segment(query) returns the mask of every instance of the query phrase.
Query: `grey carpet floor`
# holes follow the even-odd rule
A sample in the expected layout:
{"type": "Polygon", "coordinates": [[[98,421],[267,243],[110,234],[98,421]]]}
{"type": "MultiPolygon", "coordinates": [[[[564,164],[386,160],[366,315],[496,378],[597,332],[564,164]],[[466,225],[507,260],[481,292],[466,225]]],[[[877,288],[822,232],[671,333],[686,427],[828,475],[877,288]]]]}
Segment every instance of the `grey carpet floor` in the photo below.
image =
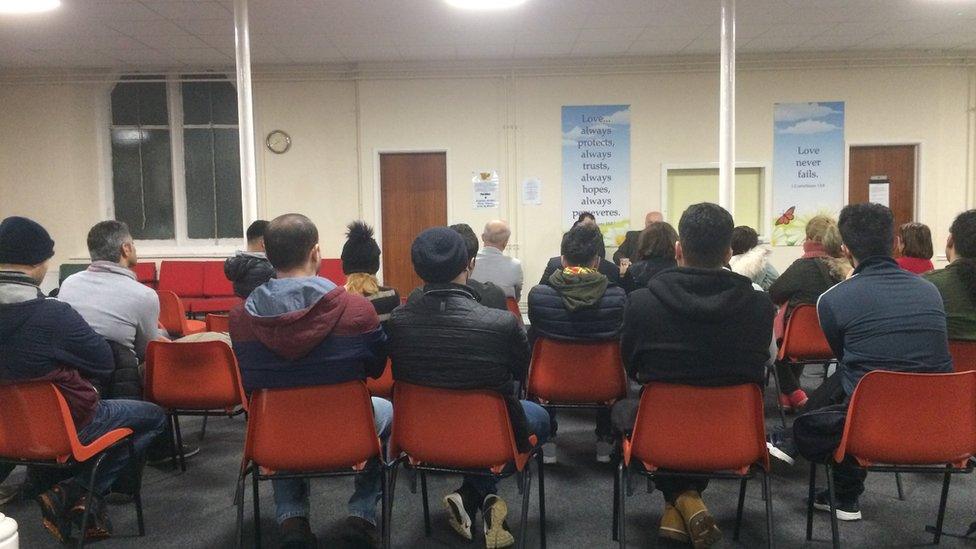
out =
{"type": "MultiPolygon", "coordinates": [[[[147,537],[137,538],[133,506],[114,506],[109,510],[118,536],[93,546],[109,548],[135,547],[212,548],[234,546],[235,514],[233,496],[243,443],[244,420],[215,418],[210,421],[201,453],[190,460],[185,474],[164,468],[146,467],[144,494],[147,537]]],[[[595,462],[592,415],[561,412],[558,463],[546,467],[547,528],[549,547],[611,547],[613,467],[595,462]]],[[[893,474],[871,474],[861,503],[864,521],[839,525],[844,547],[907,547],[929,545],[933,540],[923,527],[934,523],[941,485],[941,475],[903,474],[907,500],[899,501],[893,474]]],[[[425,538],[420,494],[409,493],[407,479],[401,474],[396,493],[393,520],[393,546],[398,547],[468,548],[484,546],[483,537],[467,543],[456,536],[447,524],[440,498],[459,484],[458,477],[429,476],[433,533],[425,538]]],[[[830,531],[826,513],[816,513],[813,542],[805,542],[805,498],[809,467],[801,460],[793,468],[775,462],[772,475],[775,541],[779,547],[829,547],[830,531]]],[[[717,547],[765,547],[764,505],[758,480],[749,484],[740,542],[731,541],[738,483],[714,480],[703,497],[726,535],[717,547]]],[[[351,478],[312,480],[311,517],[313,528],[320,536],[320,547],[331,547],[330,537],[345,514],[345,502],[352,490],[351,478]]],[[[627,503],[629,547],[658,546],[656,531],[662,508],[660,493],[648,493],[641,482],[627,503]]],[[[962,533],[976,517],[976,496],[972,474],[954,476],[946,520],[946,531],[962,533]]],[[[59,546],[40,525],[40,514],[35,502],[19,501],[0,509],[20,524],[21,547],[30,549],[59,546]]],[[[270,483],[261,483],[262,538],[266,548],[278,545],[270,483]]],[[[509,504],[511,528],[518,529],[520,497],[513,478],[502,482],[500,492],[509,504]]],[[[538,511],[533,487],[527,547],[538,547],[538,511]]],[[[183,421],[185,437],[195,442],[201,420],[189,418],[183,421]]],[[[976,540],[943,538],[943,547],[976,547],[976,540]]],[[[245,504],[245,530],[249,537],[253,532],[249,491],[245,504]]],[[[767,425],[779,424],[771,399],[767,404],[767,425]]],[[[23,477],[20,468],[7,482],[17,482],[23,477]]]]}

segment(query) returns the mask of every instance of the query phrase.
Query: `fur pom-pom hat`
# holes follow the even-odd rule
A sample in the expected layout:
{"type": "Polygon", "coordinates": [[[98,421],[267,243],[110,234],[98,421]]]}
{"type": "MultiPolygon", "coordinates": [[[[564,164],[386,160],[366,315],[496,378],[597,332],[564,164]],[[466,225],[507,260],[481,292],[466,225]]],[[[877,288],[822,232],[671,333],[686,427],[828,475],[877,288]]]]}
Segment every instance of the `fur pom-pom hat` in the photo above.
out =
{"type": "Polygon", "coordinates": [[[379,269],[381,251],[374,238],[374,230],[362,221],[354,221],[347,226],[347,240],[343,247],[341,255],[343,274],[364,273],[375,275],[379,269]]]}

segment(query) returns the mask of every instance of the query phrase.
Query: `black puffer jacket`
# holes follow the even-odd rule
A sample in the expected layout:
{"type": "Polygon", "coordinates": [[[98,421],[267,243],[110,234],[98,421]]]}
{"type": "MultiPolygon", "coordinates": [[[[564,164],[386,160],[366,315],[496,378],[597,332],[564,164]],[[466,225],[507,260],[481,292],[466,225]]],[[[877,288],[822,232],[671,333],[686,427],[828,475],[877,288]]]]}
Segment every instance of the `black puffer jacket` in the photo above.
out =
{"type": "MultiPolygon", "coordinates": [[[[623,312],[627,302],[626,294],[621,287],[613,285],[596,288],[575,305],[567,303],[563,293],[575,291],[574,278],[568,278],[568,285],[558,280],[550,281],[550,285],[538,285],[531,289],[528,298],[528,315],[533,336],[567,340],[605,340],[619,337],[623,316],[623,312]]],[[[602,274],[594,273],[598,277],[605,279],[602,274]]]]}
{"type": "Polygon", "coordinates": [[[624,275],[621,278],[621,285],[628,294],[638,289],[646,287],[651,278],[660,272],[678,266],[674,258],[654,257],[634,262],[624,275]]]}
{"type": "Polygon", "coordinates": [[[390,352],[394,379],[423,386],[453,389],[485,389],[495,391],[505,396],[519,448],[523,451],[528,449],[528,433],[523,410],[515,396],[515,380],[524,380],[529,361],[529,351],[525,334],[511,313],[486,307],[478,303],[474,294],[467,286],[448,284],[426,284],[421,296],[394,310],[388,323],[391,340],[390,352]]]}
{"type": "Polygon", "coordinates": [[[133,351],[122,344],[109,340],[108,343],[112,350],[115,367],[108,385],[102,388],[101,394],[104,399],[120,399],[143,400],[143,392],[142,376],[139,369],[139,360],[133,351]]]}
{"type": "Polygon", "coordinates": [[[254,289],[275,277],[274,268],[263,253],[245,252],[239,251],[235,256],[227,259],[224,264],[224,274],[233,284],[234,291],[237,296],[246,299],[254,289]]]}

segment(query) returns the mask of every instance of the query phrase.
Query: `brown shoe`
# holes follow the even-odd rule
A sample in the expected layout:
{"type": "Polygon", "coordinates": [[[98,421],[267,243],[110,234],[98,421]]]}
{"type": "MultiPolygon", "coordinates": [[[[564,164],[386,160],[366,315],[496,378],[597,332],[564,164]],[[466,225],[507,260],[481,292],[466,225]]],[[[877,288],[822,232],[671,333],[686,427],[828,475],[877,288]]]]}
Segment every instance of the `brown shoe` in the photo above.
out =
{"type": "Polygon", "coordinates": [[[682,517],[691,542],[696,549],[703,549],[709,547],[721,539],[722,535],[714,519],[708,512],[699,493],[694,490],[689,490],[676,497],[675,507],[682,517]]]}
{"type": "Polygon", "coordinates": [[[65,543],[70,538],[71,530],[71,522],[69,513],[71,506],[71,496],[67,492],[66,485],[56,484],[48,490],[40,494],[35,498],[39,505],[41,510],[43,526],[51,535],[61,543],[65,543]]]}
{"type": "Polygon", "coordinates": [[[88,506],[92,507],[88,517],[87,525],[84,533],[83,533],[85,541],[96,541],[110,538],[112,535],[112,525],[108,515],[105,503],[100,497],[92,497],[91,494],[84,494],[71,509],[71,516],[76,526],[80,529],[85,511],[88,506]]]}
{"type": "Polygon", "coordinates": [[[674,506],[669,503],[665,503],[665,508],[662,516],[658,534],[660,538],[666,539],[687,544],[689,541],[689,536],[683,519],[681,515],[674,506]]]}

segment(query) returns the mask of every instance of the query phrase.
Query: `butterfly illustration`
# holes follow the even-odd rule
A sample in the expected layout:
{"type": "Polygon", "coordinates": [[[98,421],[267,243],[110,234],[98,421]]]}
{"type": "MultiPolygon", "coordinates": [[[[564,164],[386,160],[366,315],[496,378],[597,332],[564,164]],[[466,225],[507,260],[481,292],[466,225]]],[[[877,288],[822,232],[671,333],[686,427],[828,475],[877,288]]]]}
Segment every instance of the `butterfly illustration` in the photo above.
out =
{"type": "Polygon", "coordinates": [[[775,221],[774,225],[787,225],[793,221],[795,217],[794,213],[795,213],[796,206],[791,206],[775,221]]]}

